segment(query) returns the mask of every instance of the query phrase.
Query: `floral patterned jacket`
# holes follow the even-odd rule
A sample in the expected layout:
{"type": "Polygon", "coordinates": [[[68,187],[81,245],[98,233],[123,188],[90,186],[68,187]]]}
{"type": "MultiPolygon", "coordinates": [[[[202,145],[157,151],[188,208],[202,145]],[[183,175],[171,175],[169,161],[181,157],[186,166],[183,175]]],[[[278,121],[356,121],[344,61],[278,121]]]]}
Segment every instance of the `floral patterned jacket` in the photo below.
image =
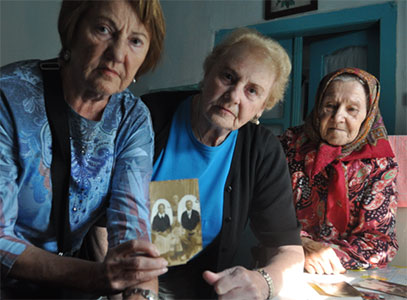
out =
{"type": "Polygon", "coordinates": [[[345,232],[341,234],[326,219],[325,213],[329,179],[333,167],[329,165],[312,179],[307,170],[306,165],[315,161],[316,150],[306,151],[300,151],[309,141],[303,131],[303,127],[299,126],[288,130],[279,138],[286,154],[292,180],[294,202],[297,216],[303,228],[301,234],[303,236],[332,247],[346,269],[351,269],[383,267],[395,257],[398,247],[395,234],[395,217],[397,206],[397,195],[395,181],[398,168],[397,163],[390,157],[375,158],[354,160],[343,163],[346,175],[349,200],[350,216],[348,225],[345,232]]]}

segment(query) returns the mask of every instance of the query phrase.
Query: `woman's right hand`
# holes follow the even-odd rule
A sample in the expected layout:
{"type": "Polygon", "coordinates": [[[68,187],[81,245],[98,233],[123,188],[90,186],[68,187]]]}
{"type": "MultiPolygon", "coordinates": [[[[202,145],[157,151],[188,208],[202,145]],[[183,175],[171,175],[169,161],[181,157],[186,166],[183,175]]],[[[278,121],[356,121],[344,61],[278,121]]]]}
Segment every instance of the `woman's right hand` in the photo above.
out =
{"type": "Polygon", "coordinates": [[[103,264],[106,281],[107,293],[113,293],[121,291],[129,287],[138,285],[144,282],[150,281],[158,276],[167,272],[167,261],[159,256],[159,252],[153,244],[149,242],[140,240],[131,240],[108,250],[103,264]]]}
{"type": "Polygon", "coordinates": [[[305,257],[305,262],[304,267],[307,272],[313,274],[315,273],[320,274],[334,274],[343,273],[347,271],[342,265],[334,250],[330,247],[318,242],[312,240],[308,238],[302,237],[302,241],[305,257]]]}

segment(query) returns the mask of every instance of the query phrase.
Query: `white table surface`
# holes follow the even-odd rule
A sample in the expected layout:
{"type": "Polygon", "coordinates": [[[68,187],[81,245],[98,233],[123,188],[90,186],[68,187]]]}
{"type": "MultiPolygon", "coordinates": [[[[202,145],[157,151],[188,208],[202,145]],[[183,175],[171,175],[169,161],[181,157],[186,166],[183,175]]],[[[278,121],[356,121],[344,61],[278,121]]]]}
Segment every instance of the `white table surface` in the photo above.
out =
{"type": "MultiPolygon", "coordinates": [[[[346,281],[352,285],[364,279],[373,278],[401,284],[407,285],[407,266],[390,266],[384,269],[365,270],[357,271],[349,271],[345,274],[335,275],[319,275],[303,274],[300,278],[296,278],[287,283],[283,288],[278,296],[273,298],[275,300],[334,300],[357,299],[362,299],[362,297],[336,297],[320,295],[317,291],[308,284],[308,282],[313,280],[319,282],[332,283],[346,281]]],[[[403,297],[396,296],[374,291],[355,287],[359,290],[382,295],[384,300],[396,300],[407,299],[407,295],[403,297]]]]}

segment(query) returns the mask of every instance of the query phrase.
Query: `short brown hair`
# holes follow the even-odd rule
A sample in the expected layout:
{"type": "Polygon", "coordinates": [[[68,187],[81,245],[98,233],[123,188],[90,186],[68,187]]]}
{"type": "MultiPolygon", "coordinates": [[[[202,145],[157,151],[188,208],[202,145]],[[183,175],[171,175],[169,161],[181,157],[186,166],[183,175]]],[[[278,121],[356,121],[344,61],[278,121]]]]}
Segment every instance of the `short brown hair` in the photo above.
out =
{"type": "Polygon", "coordinates": [[[205,60],[204,65],[204,76],[206,77],[213,67],[230,49],[238,44],[245,44],[262,50],[266,53],[267,59],[273,66],[276,77],[269,97],[266,101],[266,109],[272,109],[274,105],[283,99],[291,70],[291,64],[290,59],[284,48],[276,41],[259,33],[256,30],[247,28],[239,28],[231,33],[228,37],[215,47],[205,60]]]}
{"type": "MultiPolygon", "coordinates": [[[[150,35],[150,44],[148,52],[144,61],[137,73],[136,77],[137,77],[155,68],[160,59],[164,44],[165,30],[165,21],[159,0],[125,0],[128,1],[135,11],[141,22],[146,28],[150,35]]],[[[60,57],[63,51],[72,47],[72,43],[80,22],[93,5],[97,4],[98,1],[88,0],[63,0],[59,14],[58,25],[58,29],[62,46],[60,57]]]]}

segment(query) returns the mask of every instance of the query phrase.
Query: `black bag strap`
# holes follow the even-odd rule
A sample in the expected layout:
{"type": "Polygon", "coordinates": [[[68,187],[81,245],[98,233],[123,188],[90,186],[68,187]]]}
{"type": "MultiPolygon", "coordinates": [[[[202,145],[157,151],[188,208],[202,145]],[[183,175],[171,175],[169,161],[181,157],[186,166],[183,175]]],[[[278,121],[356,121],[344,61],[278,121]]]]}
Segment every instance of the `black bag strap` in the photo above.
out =
{"type": "Polygon", "coordinates": [[[69,217],[69,200],[68,196],[71,167],[70,135],[68,117],[68,108],[64,98],[60,70],[60,66],[57,59],[41,61],[40,66],[43,76],[45,107],[52,138],[52,156],[51,169],[52,195],[52,207],[50,221],[55,227],[59,255],[70,255],[72,250],[71,231],[69,217]]]}

